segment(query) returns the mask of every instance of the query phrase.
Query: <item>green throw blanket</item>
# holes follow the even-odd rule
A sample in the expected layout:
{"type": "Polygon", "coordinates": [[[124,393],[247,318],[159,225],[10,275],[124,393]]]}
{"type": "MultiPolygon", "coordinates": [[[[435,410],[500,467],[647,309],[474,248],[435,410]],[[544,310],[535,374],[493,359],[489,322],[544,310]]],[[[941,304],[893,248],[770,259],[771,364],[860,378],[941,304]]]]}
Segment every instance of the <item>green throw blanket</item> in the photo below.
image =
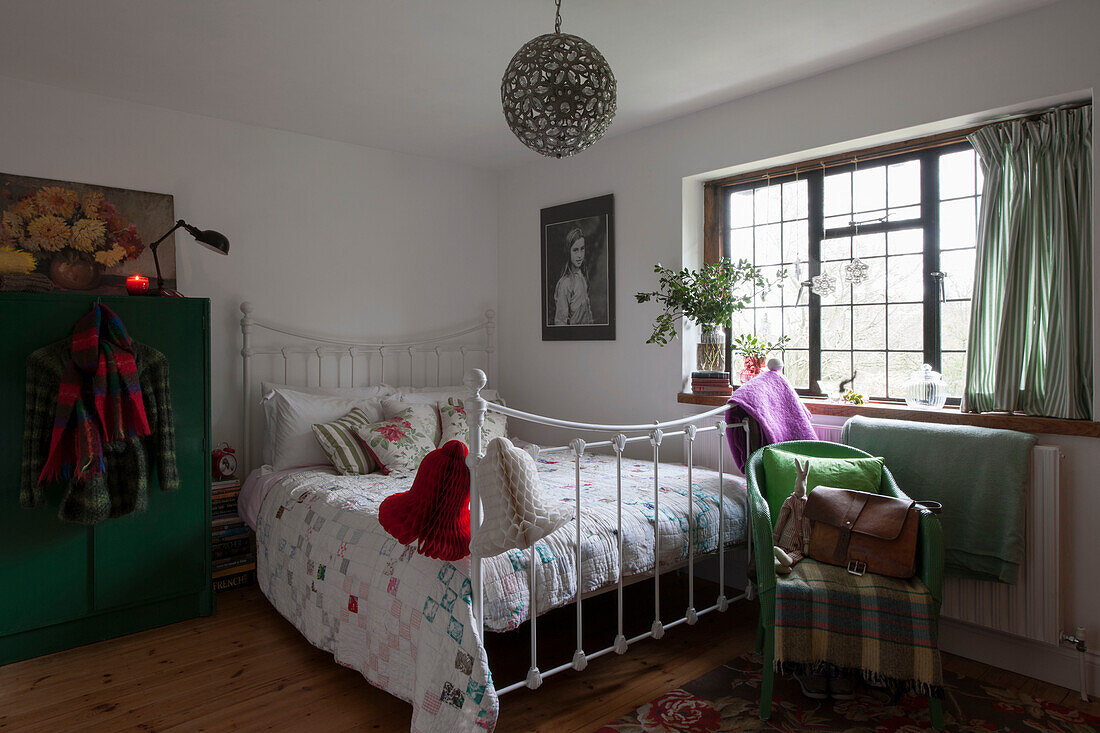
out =
{"type": "Polygon", "coordinates": [[[1023,557],[1025,490],[1029,476],[1031,450],[1036,441],[1032,435],[1015,431],[858,417],[847,420],[843,428],[842,442],[883,458],[902,491],[915,500],[934,500],[944,504],[940,518],[945,540],[945,573],[949,576],[1014,583],[1023,557]]]}

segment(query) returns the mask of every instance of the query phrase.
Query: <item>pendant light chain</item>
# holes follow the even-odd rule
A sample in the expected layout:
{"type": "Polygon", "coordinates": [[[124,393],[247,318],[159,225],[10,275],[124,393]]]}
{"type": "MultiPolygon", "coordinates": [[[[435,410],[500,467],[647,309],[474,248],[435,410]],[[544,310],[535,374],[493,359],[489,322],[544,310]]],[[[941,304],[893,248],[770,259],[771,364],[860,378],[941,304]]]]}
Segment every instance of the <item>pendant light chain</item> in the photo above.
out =
{"type": "Polygon", "coordinates": [[[561,0],[556,0],[555,30],[555,34],[560,34],[561,30],[561,16],[560,12],[561,4],[561,0]]]}

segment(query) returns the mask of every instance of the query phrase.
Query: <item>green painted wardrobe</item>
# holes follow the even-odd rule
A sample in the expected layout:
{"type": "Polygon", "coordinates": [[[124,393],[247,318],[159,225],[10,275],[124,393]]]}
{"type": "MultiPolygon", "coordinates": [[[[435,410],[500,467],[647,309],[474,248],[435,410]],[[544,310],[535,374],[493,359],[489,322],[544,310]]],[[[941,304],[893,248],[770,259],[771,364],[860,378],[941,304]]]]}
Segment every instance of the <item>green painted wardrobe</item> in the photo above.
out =
{"type": "Polygon", "coordinates": [[[19,501],[27,356],[38,348],[69,337],[76,322],[93,308],[97,295],[0,293],[0,665],[213,612],[210,548],[210,380],[209,301],[205,299],[102,296],[99,300],[119,315],[132,339],[161,351],[168,359],[180,490],[169,493],[161,492],[154,469],[150,472],[149,509],[89,526],[61,521],[57,515],[61,486],[50,487],[47,506],[24,509],[19,501]]]}

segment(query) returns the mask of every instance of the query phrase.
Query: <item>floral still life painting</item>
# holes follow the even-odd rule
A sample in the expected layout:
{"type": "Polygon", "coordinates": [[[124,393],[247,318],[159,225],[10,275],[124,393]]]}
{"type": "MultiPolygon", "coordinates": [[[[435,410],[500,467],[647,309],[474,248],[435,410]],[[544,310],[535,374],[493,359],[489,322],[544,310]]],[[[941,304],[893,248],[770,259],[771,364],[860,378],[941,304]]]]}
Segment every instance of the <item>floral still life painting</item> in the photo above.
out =
{"type": "MultiPolygon", "coordinates": [[[[152,276],[155,271],[152,253],[147,246],[171,228],[174,222],[173,197],[169,195],[12,175],[0,174],[0,291],[71,291],[124,294],[126,277],[133,274],[152,276]]],[[[158,253],[166,287],[175,288],[175,254],[173,240],[162,243],[158,253]]]]}

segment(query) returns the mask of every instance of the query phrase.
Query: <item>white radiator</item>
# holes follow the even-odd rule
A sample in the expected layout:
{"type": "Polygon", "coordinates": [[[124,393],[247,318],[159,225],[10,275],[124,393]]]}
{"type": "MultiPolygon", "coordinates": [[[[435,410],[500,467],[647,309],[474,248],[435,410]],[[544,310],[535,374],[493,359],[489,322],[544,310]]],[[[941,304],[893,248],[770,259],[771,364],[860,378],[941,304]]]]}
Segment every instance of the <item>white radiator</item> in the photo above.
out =
{"type": "Polygon", "coordinates": [[[703,437],[699,437],[694,441],[693,452],[693,461],[694,465],[717,470],[719,450],[723,453],[723,469],[727,474],[740,475],[725,437],[719,441],[716,433],[708,433],[703,437]]]}
{"type": "Polygon", "coordinates": [[[1025,555],[1018,581],[1014,585],[949,578],[945,580],[942,616],[1053,645],[1059,644],[1061,621],[1060,566],[1060,527],[1059,500],[1061,451],[1054,446],[1036,446],[1032,454],[1031,480],[1026,500],[1025,535],[1025,555]]]}
{"type": "Polygon", "coordinates": [[[841,437],[842,425],[834,425],[818,424],[816,422],[813,426],[819,440],[840,443],[841,437]]]}
{"type": "MultiPolygon", "coordinates": [[[[1025,555],[1017,582],[1012,585],[999,583],[949,578],[945,580],[941,616],[993,630],[1053,645],[1059,644],[1061,621],[1060,566],[1060,449],[1052,446],[1036,446],[1032,451],[1031,476],[1025,500],[1025,555]]],[[[840,442],[840,426],[814,425],[820,440],[840,442]]]]}

